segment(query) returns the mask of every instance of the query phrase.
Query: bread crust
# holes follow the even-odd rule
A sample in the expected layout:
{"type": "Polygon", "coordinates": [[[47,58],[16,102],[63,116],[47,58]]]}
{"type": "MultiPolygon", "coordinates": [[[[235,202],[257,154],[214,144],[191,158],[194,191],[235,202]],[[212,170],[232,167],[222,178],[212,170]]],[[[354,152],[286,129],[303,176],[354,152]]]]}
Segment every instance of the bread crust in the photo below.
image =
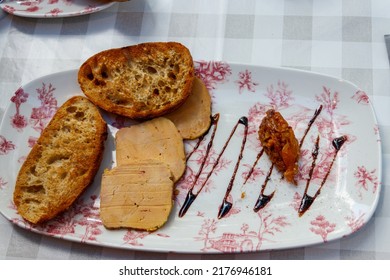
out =
{"type": "Polygon", "coordinates": [[[25,160],[18,174],[14,192],[14,202],[20,215],[31,223],[37,224],[51,219],[68,208],[92,181],[98,170],[103,157],[104,143],[107,136],[107,126],[97,107],[86,98],[81,96],[75,96],[66,101],[58,110],[42,133],[25,160]]]}
{"type": "Polygon", "coordinates": [[[109,112],[125,116],[134,119],[149,119],[161,116],[174,110],[184,103],[191,93],[194,76],[194,66],[191,54],[187,48],[178,42],[149,42],[125,47],[106,50],[96,54],[85,61],[81,66],[78,73],[78,81],[83,92],[94,104],[109,112]]]}

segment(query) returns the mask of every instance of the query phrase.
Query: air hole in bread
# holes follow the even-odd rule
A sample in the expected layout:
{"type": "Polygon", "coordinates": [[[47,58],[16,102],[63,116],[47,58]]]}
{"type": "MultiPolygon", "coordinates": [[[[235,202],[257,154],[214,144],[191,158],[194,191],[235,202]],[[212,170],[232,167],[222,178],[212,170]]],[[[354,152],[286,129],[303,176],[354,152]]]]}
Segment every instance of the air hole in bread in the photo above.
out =
{"type": "Polygon", "coordinates": [[[67,112],[71,113],[75,112],[77,108],[75,106],[71,106],[67,108],[67,110],[66,108],[67,112]]]}
{"type": "Polygon", "coordinates": [[[169,72],[168,75],[168,77],[174,80],[176,80],[176,76],[173,72],[169,72]]]}
{"type": "Polygon", "coordinates": [[[50,156],[47,160],[47,164],[51,165],[58,161],[62,161],[70,159],[69,158],[69,156],[61,155],[54,155],[50,156]]]}
{"type": "Polygon", "coordinates": [[[171,87],[167,86],[166,85],[165,90],[166,92],[170,92],[171,91],[171,87]]]}
{"type": "Polygon", "coordinates": [[[36,174],[36,165],[32,165],[30,168],[30,173],[35,176],[36,174]]]}
{"type": "Polygon", "coordinates": [[[107,79],[108,78],[107,67],[106,65],[103,65],[101,69],[101,76],[103,79],[107,79]]]}
{"type": "Polygon", "coordinates": [[[97,87],[98,86],[102,85],[103,86],[106,84],[105,81],[96,79],[95,78],[94,83],[97,87]]]}
{"type": "Polygon", "coordinates": [[[159,89],[155,88],[153,91],[154,96],[155,95],[159,95],[159,89]]]}
{"type": "Polygon", "coordinates": [[[177,73],[181,72],[180,71],[180,66],[177,64],[175,64],[174,68],[174,72],[177,73]]]}
{"type": "Polygon", "coordinates": [[[154,67],[150,66],[149,67],[148,65],[147,70],[150,74],[156,74],[157,72],[157,71],[154,67]]]}
{"type": "Polygon", "coordinates": [[[90,74],[87,74],[87,78],[92,81],[94,79],[94,75],[92,73],[88,73],[90,74]]]}
{"type": "Polygon", "coordinates": [[[26,204],[41,204],[41,201],[37,200],[38,199],[27,198],[29,199],[25,199],[24,202],[26,204]]]}
{"type": "Polygon", "coordinates": [[[70,128],[69,127],[65,125],[66,126],[64,126],[60,129],[64,132],[70,132],[70,128]]]}
{"type": "Polygon", "coordinates": [[[85,65],[85,67],[83,73],[85,77],[86,75],[87,79],[88,79],[92,81],[94,78],[94,77],[91,66],[89,65],[85,65]]]}
{"type": "Polygon", "coordinates": [[[45,189],[44,189],[43,185],[29,185],[31,186],[26,186],[21,188],[23,192],[30,193],[45,193],[45,189]]]}
{"type": "Polygon", "coordinates": [[[84,118],[85,115],[84,112],[77,112],[75,115],[76,119],[80,120],[84,118]]]}

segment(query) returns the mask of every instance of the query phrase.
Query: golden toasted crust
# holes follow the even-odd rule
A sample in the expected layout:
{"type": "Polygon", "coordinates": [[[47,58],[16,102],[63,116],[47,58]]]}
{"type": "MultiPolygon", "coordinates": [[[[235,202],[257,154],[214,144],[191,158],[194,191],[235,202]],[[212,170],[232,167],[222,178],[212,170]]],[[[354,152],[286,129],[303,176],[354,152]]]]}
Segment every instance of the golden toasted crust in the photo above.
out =
{"type": "Polygon", "coordinates": [[[14,193],[14,202],[20,215],[32,223],[39,223],[49,220],[68,208],[82,192],[92,181],[101,163],[104,147],[104,142],[107,136],[107,126],[94,104],[84,97],[77,96],[68,100],[60,107],[35,144],[27,157],[20,170],[17,178],[14,193]]]}
{"type": "Polygon", "coordinates": [[[152,42],[103,51],[91,57],[83,63],[79,70],[78,81],[84,93],[93,103],[107,111],[135,119],[148,119],[160,116],[172,111],[184,103],[191,92],[194,75],[194,67],[192,58],[188,49],[179,43],[173,42],[152,42]]]}

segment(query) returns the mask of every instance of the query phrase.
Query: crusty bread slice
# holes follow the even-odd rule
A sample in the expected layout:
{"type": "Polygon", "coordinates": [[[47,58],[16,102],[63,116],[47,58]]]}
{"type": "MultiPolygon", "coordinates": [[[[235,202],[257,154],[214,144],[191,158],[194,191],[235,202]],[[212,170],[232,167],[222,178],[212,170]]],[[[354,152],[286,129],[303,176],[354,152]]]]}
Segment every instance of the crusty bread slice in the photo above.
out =
{"type": "Polygon", "coordinates": [[[182,105],[191,92],[194,75],[194,67],[192,57],[188,49],[180,43],[172,42],[153,42],[106,50],[96,54],[88,59],[81,65],[78,75],[78,81],[83,92],[91,101],[104,110],[134,119],[149,119],[160,116],[172,111],[182,105]]]}
{"type": "Polygon", "coordinates": [[[101,163],[104,147],[104,142],[107,136],[107,127],[97,107],[86,98],[81,96],[71,98],[62,105],[44,130],[28,155],[19,172],[16,182],[14,193],[14,202],[20,215],[32,223],[39,223],[49,220],[68,208],[82,192],[92,181],[101,163]]]}

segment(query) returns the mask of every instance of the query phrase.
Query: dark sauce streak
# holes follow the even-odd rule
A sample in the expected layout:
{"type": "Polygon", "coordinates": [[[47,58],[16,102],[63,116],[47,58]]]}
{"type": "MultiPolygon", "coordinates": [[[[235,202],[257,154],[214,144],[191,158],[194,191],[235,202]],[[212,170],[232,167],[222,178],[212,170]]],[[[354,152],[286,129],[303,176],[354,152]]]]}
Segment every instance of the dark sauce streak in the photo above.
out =
{"type": "Polygon", "coordinates": [[[193,202],[196,198],[198,194],[199,193],[194,194],[192,191],[192,189],[191,188],[188,192],[182,207],[181,208],[179,212],[179,217],[180,217],[184,216],[187,211],[193,202]]]}
{"type": "MultiPolygon", "coordinates": [[[[179,212],[179,217],[182,217],[186,213],[188,209],[196,198],[199,192],[202,190],[203,186],[202,187],[198,192],[194,194],[193,190],[198,180],[206,162],[206,160],[213,144],[217,128],[218,128],[219,114],[217,113],[212,117],[212,121],[211,125],[214,126],[213,132],[207,145],[205,157],[204,158],[196,175],[195,174],[195,179],[191,187],[188,191],[186,198],[179,212]]],[[[191,153],[192,154],[199,147],[200,143],[199,141],[197,146],[195,148],[191,153]]],[[[188,159],[190,157],[187,157],[187,161],[188,159]]]]}
{"type": "Polygon", "coordinates": [[[298,212],[299,212],[299,216],[302,216],[307,210],[313,202],[315,197],[311,197],[307,194],[311,179],[312,179],[313,172],[316,165],[316,161],[318,156],[319,150],[319,144],[320,138],[318,134],[315,144],[314,149],[312,153],[312,159],[313,157],[311,168],[309,172],[309,177],[306,183],[306,185],[304,193],[298,212]]]}
{"type": "Polygon", "coordinates": [[[255,167],[262,156],[264,152],[264,149],[262,148],[259,153],[258,153],[255,161],[247,175],[243,184],[244,185],[245,185],[247,181],[251,176],[254,171],[255,167]]]}
{"type": "Polygon", "coordinates": [[[340,136],[342,137],[335,138],[332,142],[332,144],[336,151],[336,153],[340,150],[343,145],[347,140],[347,137],[345,136],[340,136]]]}
{"type": "Polygon", "coordinates": [[[261,188],[261,191],[253,209],[256,212],[263,208],[270,202],[274,195],[275,191],[273,192],[269,195],[264,195],[264,192],[268,182],[270,179],[273,170],[274,164],[272,164],[269,170],[265,180],[261,188]]]}
{"type": "Polygon", "coordinates": [[[323,107],[324,106],[320,105],[319,108],[316,109],[313,116],[309,122],[302,138],[301,139],[299,147],[301,147],[303,144],[304,140],[308,133],[311,128],[312,125],[321,112],[323,107]]]}
{"type": "Polygon", "coordinates": [[[339,151],[343,145],[347,140],[347,136],[340,136],[342,137],[335,138],[332,142],[332,144],[336,151],[335,152],[332,161],[326,174],[323,179],[319,188],[316,192],[314,196],[309,196],[307,193],[315,165],[316,165],[315,162],[317,158],[319,146],[318,141],[319,143],[319,136],[317,139],[315,146],[315,150],[313,153],[313,160],[311,169],[309,174],[309,178],[306,185],[305,192],[302,198],[300,206],[298,212],[300,217],[308,210],[318,196],[320,195],[322,187],[324,186],[331,171],[335,160],[339,151]]]}
{"type": "Polygon", "coordinates": [[[203,135],[199,137],[197,142],[195,146],[193,148],[191,152],[187,154],[189,155],[186,156],[186,161],[188,161],[188,160],[192,155],[199,147],[204,138],[204,135],[203,135]]]}
{"type": "Polygon", "coordinates": [[[243,152],[245,147],[248,131],[248,119],[245,117],[241,117],[236,125],[234,129],[235,130],[238,124],[243,124],[245,127],[244,135],[242,140],[240,152],[231,178],[228,186],[222,203],[219,209],[218,217],[219,219],[224,217],[230,210],[232,206],[232,203],[227,201],[227,199],[233,187],[234,182],[240,163],[241,160],[243,156],[243,152]]]}
{"type": "Polygon", "coordinates": [[[201,165],[199,170],[191,187],[189,191],[192,195],[187,194],[186,199],[182,207],[179,212],[179,217],[182,217],[187,211],[190,206],[197,196],[202,190],[213,173],[214,170],[218,164],[220,159],[224,153],[227,147],[239,124],[244,124],[247,128],[247,118],[245,117],[240,118],[232,130],[229,136],[217,158],[208,174],[207,175],[203,183],[197,192],[198,193],[193,193],[193,190],[200,175],[204,167],[206,161],[208,157],[209,152],[211,149],[215,135],[219,118],[219,114],[216,114],[213,120],[215,120],[213,123],[215,126],[214,130],[207,147],[206,154],[201,165]],[[189,201],[191,196],[191,202],[187,202],[187,197],[189,201]]]}
{"type": "Polygon", "coordinates": [[[201,143],[204,139],[205,135],[207,135],[212,127],[214,127],[210,142],[208,144],[208,149],[206,152],[206,158],[209,151],[209,145],[210,147],[212,146],[212,142],[214,138],[215,133],[219,119],[219,115],[218,113],[213,116],[210,116],[211,120],[211,124],[209,128],[203,135],[199,137],[197,142],[195,146],[193,148],[191,152],[187,155],[186,160],[186,162],[199,147],[201,143]],[[210,143],[211,141],[211,145],[210,143]]]}

